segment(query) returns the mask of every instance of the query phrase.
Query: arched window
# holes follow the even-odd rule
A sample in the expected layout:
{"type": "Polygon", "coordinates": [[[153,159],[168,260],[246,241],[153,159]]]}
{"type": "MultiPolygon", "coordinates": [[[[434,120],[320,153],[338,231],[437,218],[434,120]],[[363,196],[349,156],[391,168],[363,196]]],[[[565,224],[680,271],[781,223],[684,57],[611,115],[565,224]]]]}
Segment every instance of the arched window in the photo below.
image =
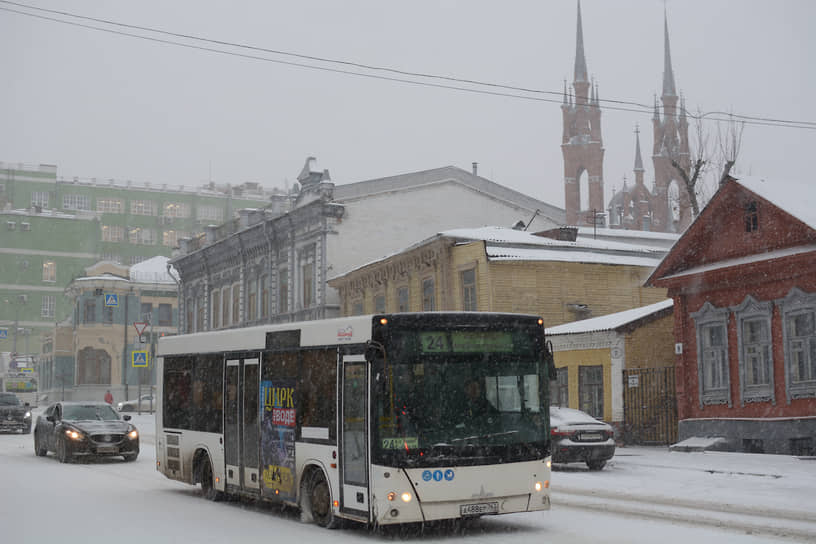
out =
{"type": "Polygon", "coordinates": [[[589,177],[586,170],[582,169],[577,178],[580,201],[579,199],[580,211],[588,211],[590,207],[589,198],[589,177]]]}

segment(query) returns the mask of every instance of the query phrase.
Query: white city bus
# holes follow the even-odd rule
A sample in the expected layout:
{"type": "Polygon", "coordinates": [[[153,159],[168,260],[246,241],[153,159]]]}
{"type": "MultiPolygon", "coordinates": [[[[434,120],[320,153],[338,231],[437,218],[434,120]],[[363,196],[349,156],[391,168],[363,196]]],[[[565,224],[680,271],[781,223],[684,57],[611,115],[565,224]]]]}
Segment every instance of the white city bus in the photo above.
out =
{"type": "Polygon", "coordinates": [[[207,332],[160,338],[157,357],[158,399],[156,414],[156,469],[169,478],[200,485],[204,496],[214,501],[227,495],[254,497],[297,506],[320,526],[335,527],[344,519],[378,526],[550,509],[550,465],[549,386],[553,358],[545,343],[543,322],[538,316],[469,312],[430,312],[372,315],[207,332]]]}

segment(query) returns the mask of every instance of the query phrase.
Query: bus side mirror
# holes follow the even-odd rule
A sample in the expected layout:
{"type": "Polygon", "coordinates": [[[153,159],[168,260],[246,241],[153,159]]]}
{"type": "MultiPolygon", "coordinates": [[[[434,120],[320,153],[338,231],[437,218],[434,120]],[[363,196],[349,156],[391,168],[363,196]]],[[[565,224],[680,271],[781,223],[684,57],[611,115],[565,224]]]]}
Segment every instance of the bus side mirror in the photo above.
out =
{"type": "Polygon", "coordinates": [[[550,341],[546,341],[544,349],[544,354],[545,362],[548,367],[548,374],[551,381],[557,380],[557,371],[555,365],[552,345],[550,341]]]}

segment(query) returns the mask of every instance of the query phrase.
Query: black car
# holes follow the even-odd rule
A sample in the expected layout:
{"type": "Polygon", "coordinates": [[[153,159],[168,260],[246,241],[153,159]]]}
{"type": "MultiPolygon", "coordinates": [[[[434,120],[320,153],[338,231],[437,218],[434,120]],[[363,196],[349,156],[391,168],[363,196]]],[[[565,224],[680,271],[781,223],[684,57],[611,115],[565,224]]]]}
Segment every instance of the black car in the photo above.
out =
{"type": "Polygon", "coordinates": [[[22,431],[22,433],[27,434],[31,432],[31,413],[29,403],[23,404],[14,393],[0,392],[0,431],[4,432],[15,431],[22,431]]]}
{"type": "Polygon", "coordinates": [[[601,470],[614,455],[615,451],[614,430],[609,424],[594,418],[585,412],[579,410],[554,406],[550,406],[551,433],[553,441],[552,463],[585,462],[590,470],[601,470]]]}
{"type": "Polygon", "coordinates": [[[34,432],[34,448],[37,456],[44,456],[50,451],[54,451],[60,462],[65,463],[76,457],[85,457],[122,456],[125,461],[135,461],[139,452],[139,433],[135,426],[129,422],[130,415],[121,416],[113,407],[106,403],[91,401],[87,402],[58,402],[49,406],[42,415],[38,416],[34,432]]]}

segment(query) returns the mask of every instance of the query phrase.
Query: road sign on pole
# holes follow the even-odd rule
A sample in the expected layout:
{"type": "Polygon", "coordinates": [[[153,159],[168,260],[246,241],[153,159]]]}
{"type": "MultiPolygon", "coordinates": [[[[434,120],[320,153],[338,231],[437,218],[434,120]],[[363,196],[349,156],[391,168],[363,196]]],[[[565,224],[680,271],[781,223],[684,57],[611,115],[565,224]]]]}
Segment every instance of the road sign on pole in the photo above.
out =
{"type": "Polygon", "coordinates": [[[144,322],[134,322],[133,324],[135,328],[140,339],[143,335],[148,325],[148,323],[144,322]]]}
{"type": "Polygon", "coordinates": [[[140,351],[132,351],[132,367],[136,368],[148,367],[148,353],[145,349],[140,351]]]}
{"type": "Polygon", "coordinates": [[[112,307],[118,307],[118,294],[112,293],[108,293],[106,294],[105,295],[105,306],[112,307]]]}
{"type": "Polygon", "coordinates": [[[7,339],[8,337],[8,329],[6,328],[0,328],[0,339],[7,339]]]}

